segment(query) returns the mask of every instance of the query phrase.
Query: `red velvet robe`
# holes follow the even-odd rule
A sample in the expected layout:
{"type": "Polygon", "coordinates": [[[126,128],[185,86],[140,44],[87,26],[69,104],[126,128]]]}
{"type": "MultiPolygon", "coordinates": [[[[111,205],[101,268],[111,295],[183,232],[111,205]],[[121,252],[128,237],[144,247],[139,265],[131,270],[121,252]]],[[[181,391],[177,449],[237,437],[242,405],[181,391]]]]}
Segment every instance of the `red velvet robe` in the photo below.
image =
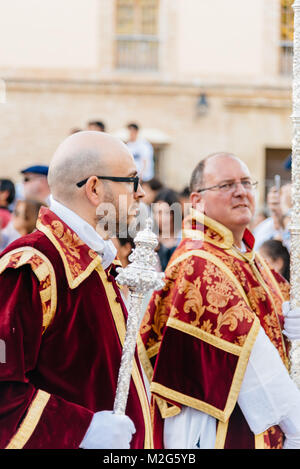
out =
{"type": "Polygon", "coordinates": [[[284,363],[288,366],[287,345],[282,335],[283,317],[281,311],[282,300],[288,299],[288,283],[278,274],[272,272],[262,258],[253,252],[254,239],[249,231],[245,230],[244,241],[249,252],[242,254],[234,248],[232,233],[222,225],[193,210],[191,218],[184,223],[183,239],[170,260],[166,272],[166,285],[160,292],[154,292],[140,329],[145,348],[139,347],[144,354],[144,365],[151,383],[155,447],[161,447],[163,434],[163,420],[180,412],[182,404],[209,414],[218,420],[216,448],[242,449],[263,448],[281,448],[283,440],[279,427],[273,427],[258,437],[253,435],[237,403],[237,399],[251,350],[261,325],[277,349],[284,363]]]}
{"type": "MultiPolygon", "coordinates": [[[[104,272],[99,256],[79,239],[77,235],[48,209],[42,208],[35,232],[12,243],[2,254],[0,262],[0,338],[5,344],[6,363],[0,363],[0,448],[61,449],[78,449],[95,411],[112,410],[113,406],[124,338],[127,313],[115,279],[117,262],[104,272]]],[[[131,448],[152,448],[152,437],[149,407],[138,358],[136,353],[126,413],[133,421],[136,428],[131,448]]]]}

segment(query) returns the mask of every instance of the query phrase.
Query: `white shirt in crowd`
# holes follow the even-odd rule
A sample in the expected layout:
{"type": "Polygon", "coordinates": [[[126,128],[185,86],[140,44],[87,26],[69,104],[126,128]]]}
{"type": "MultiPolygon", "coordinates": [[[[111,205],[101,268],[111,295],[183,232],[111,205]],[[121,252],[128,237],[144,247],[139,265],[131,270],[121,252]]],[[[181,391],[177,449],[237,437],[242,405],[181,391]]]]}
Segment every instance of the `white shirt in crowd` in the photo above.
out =
{"type": "Polygon", "coordinates": [[[144,139],[140,138],[136,140],[127,142],[127,145],[134,158],[137,167],[138,173],[142,180],[147,181],[154,177],[154,159],[153,148],[150,142],[144,139]]]}

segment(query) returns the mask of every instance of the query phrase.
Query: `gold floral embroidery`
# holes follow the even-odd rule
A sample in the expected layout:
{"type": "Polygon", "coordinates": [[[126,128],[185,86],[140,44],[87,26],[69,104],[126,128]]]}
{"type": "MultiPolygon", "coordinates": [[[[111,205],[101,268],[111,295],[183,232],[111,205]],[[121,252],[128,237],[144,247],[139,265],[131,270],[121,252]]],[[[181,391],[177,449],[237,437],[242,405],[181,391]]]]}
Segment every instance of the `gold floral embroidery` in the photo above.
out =
{"type": "Polygon", "coordinates": [[[22,255],[22,252],[18,253],[16,253],[12,254],[9,260],[7,267],[14,268],[16,267],[22,255]]]}
{"type": "Polygon", "coordinates": [[[195,326],[199,324],[199,319],[203,314],[205,310],[203,306],[203,299],[200,291],[201,283],[200,277],[197,277],[192,283],[185,279],[182,286],[184,293],[185,297],[185,301],[184,305],[183,310],[186,314],[190,314],[192,311],[195,315],[195,319],[193,321],[189,321],[190,324],[195,326]]]}
{"type": "Polygon", "coordinates": [[[35,255],[33,255],[30,260],[30,263],[34,271],[37,267],[38,267],[44,263],[44,262],[39,256],[35,255]]]}
{"type": "Polygon", "coordinates": [[[160,342],[160,339],[159,341],[156,339],[150,337],[148,340],[147,345],[147,349],[149,349],[153,346],[160,342]]]}
{"type": "Polygon", "coordinates": [[[64,227],[63,223],[58,220],[51,221],[51,226],[47,225],[48,229],[52,231],[55,237],[59,239],[62,250],[66,256],[72,277],[75,278],[79,276],[82,272],[82,267],[80,263],[80,247],[85,245],[77,235],[68,228],[64,227]],[[75,261],[75,258],[78,259],[78,262],[75,261]]]}
{"type": "Polygon", "coordinates": [[[79,247],[84,245],[83,241],[78,237],[76,233],[73,232],[68,228],[65,229],[63,224],[60,221],[56,220],[51,222],[51,228],[55,236],[60,240],[63,245],[64,252],[68,255],[68,252],[72,256],[80,259],[79,247]]]}
{"type": "Polygon", "coordinates": [[[207,238],[216,242],[221,243],[223,241],[223,237],[218,233],[210,228],[205,228],[205,238],[207,238]]]}
{"type": "Polygon", "coordinates": [[[247,295],[251,307],[256,313],[258,315],[260,314],[260,310],[259,305],[261,301],[266,301],[266,293],[262,286],[254,286],[256,287],[251,287],[247,295]]]}
{"type": "Polygon", "coordinates": [[[243,345],[245,342],[247,338],[247,335],[240,335],[242,336],[238,336],[235,342],[237,345],[242,346],[243,346],[243,345]]]}
{"type": "Polygon", "coordinates": [[[216,336],[222,338],[223,335],[221,331],[221,327],[228,326],[230,332],[232,332],[238,328],[238,323],[246,320],[247,323],[251,323],[253,320],[253,316],[252,312],[243,301],[239,301],[236,305],[231,307],[224,312],[226,313],[219,313],[217,320],[217,326],[214,332],[216,336]]]}
{"type": "Polygon", "coordinates": [[[154,316],[152,327],[153,332],[157,335],[158,340],[160,340],[162,333],[162,331],[164,327],[169,316],[170,310],[170,309],[172,302],[171,292],[169,292],[169,293],[166,297],[162,298],[161,299],[159,295],[156,295],[155,300],[156,312],[154,316]]]}
{"type": "Polygon", "coordinates": [[[289,283],[285,282],[279,282],[279,286],[281,290],[283,297],[285,301],[289,301],[290,295],[290,287],[289,283]]]}
{"type": "Polygon", "coordinates": [[[89,254],[89,258],[90,257],[93,259],[95,259],[97,256],[98,255],[94,250],[90,249],[88,253],[89,254]]]}
{"type": "Polygon", "coordinates": [[[194,266],[195,260],[194,262],[193,258],[189,258],[185,264],[184,265],[184,270],[186,275],[188,276],[192,276],[194,273],[194,266]]]}
{"type": "Polygon", "coordinates": [[[211,321],[210,320],[206,320],[205,322],[204,320],[201,326],[201,329],[205,331],[206,332],[211,334],[212,332],[213,325],[211,321]]]}

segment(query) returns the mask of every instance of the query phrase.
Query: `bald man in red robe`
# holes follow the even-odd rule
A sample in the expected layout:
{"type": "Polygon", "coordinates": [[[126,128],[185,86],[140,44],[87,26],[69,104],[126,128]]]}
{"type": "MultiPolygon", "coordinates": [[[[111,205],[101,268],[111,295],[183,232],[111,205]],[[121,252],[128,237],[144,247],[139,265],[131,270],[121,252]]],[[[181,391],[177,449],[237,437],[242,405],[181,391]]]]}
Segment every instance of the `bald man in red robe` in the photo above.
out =
{"type": "Polygon", "coordinates": [[[52,195],[50,209],[42,208],[35,232],[14,242],[2,253],[0,261],[0,339],[5,345],[5,363],[0,362],[0,447],[9,449],[152,448],[152,437],[149,407],[138,357],[136,352],[125,416],[112,413],[125,333],[127,313],[116,279],[116,251],[100,224],[102,217],[100,204],[110,202],[118,229],[129,222],[128,210],[136,208],[143,192],[136,178],[136,167],[132,156],[123,144],[109,135],[97,132],[81,132],[68,137],[58,148],[50,165],[48,177],[52,195]]]}

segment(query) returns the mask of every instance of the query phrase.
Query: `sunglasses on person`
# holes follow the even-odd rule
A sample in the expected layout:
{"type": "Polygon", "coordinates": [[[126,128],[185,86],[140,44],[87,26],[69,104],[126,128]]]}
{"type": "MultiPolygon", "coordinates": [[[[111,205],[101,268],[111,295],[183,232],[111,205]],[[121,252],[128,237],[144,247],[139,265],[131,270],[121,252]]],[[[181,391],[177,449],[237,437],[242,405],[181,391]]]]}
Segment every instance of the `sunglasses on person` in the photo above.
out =
{"type": "MultiPolygon", "coordinates": [[[[115,182],[133,182],[134,192],[137,192],[139,183],[139,178],[138,176],[128,177],[118,177],[100,176],[96,176],[98,179],[114,181],[115,182]]],[[[79,188],[83,186],[87,182],[89,178],[87,178],[77,183],[76,184],[79,188]]]]}
{"type": "Polygon", "coordinates": [[[36,179],[43,177],[45,177],[44,175],[38,174],[34,174],[30,176],[24,176],[23,179],[23,183],[29,182],[36,179]]]}

